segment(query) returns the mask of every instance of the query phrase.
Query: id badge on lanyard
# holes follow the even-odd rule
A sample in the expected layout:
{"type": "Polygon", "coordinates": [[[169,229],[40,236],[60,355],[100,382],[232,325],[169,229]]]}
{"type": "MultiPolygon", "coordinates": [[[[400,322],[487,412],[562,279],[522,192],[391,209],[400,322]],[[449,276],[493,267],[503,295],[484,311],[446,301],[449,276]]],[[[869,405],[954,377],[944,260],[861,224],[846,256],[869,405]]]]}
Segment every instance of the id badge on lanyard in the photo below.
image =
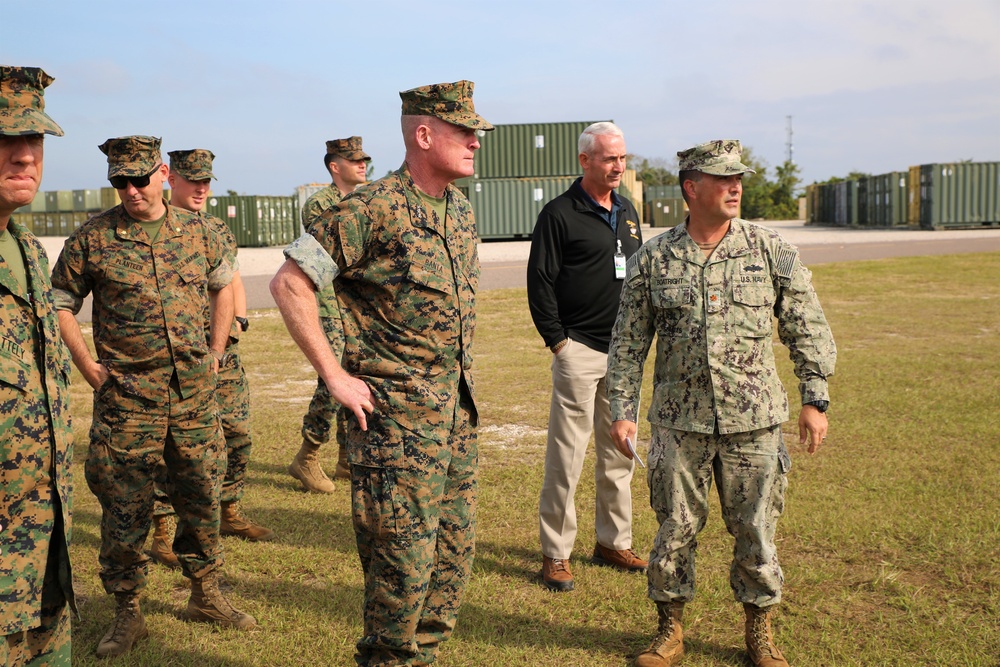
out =
{"type": "Polygon", "coordinates": [[[620,238],[617,242],[617,249],[613,259],[614,259],[615,277],[617,279],[625,279],[626,275],[626,258],[622,250],[621,241],[620,238]]]}

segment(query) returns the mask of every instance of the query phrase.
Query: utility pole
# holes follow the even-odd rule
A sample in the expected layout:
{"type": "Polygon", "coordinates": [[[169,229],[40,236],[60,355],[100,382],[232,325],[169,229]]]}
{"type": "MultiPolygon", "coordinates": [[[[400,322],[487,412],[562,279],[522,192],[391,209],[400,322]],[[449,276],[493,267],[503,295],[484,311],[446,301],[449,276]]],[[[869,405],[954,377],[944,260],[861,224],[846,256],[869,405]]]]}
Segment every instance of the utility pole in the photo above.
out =
{"type": "Polygon", "coordinates": [[[786,116],[787,126],[786,159],[788,163],[793,163],[793,145],[792,138],[793,134],[792,125],[792,115],[786,116]]]}

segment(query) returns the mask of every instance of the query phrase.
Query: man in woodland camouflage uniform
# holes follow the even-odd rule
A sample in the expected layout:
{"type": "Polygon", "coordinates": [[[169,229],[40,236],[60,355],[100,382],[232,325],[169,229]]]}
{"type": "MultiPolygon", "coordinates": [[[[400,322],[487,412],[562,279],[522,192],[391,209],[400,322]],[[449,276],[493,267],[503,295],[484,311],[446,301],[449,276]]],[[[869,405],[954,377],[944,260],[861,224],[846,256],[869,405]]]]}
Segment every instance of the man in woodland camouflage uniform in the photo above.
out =
{"type": "Polygon", "coordinates": [[[365,582],[364,635],[357,644],[356,663],[367,666],[428,665],[436,659],[439,644],[451,635],[473,560],[478,472],[476,426],[478,419],[471,373],[475,298],[479,275],[476,228],[471,207],[451,181],[474,174],[473,156],[479,145],[476,132],[493,128],[473,110],[471,81],[422,87],[402,92],[402,125],[406,156],[401,169],[348,195],[337,208],[323,214],[312,230],[285,250],[288,258],[270,285],[290,332],[346,412],[354,526],[365,582]],[[342,367],[318,324],[315,292],[334,283],[346,335],[342,367]]]}
{"type": "Polygon", "coordinates": [[[97,648],[98,657],[119,656],[148,634],[139,605],[139,593],[145,588],[148,559],[142,551],[153,513],[154,482],[158,469],[168,473],[164,483],[179,521],[173,548],[192,587],[185,618],[240,628],[254,627],[255,619],[234,609],[218,590],[218,568],[222,565],[219,494],[225,461],[225,446],[215,398],[217,364],[223,358],[233,316],[232,271],[224,241],[198,216],[165,204],[161,196],[168,171],[160,156],[160,139],[141,135],[110,139],[99,147],[108,157],[108,177],[123,203],[89,220],[69,237],[53,271],[52,281],[62,335],[81,374],[95,390],[94,415],[85,472],[88,484],[102,506],[100,573],[106,592],[116,595],[117,617],[97,648]],[[93,293],[93,334],[97,360],[89,351],[75,317],[89,293],[93,293]],[[212,300],[211,330],[205,331],[204,302],[212,300]]]}
{"type": "MultiPolygon", "coordinates": [[[[234,269],[231,285],[234,302],[234,319],[227,342],[225,355],[219,364],[216,397],[226,443],[226,464],[221,493],[221,535],[234,535],[250,541],[267,541],[276,537],[272,530],[254,523],[244,515],[240,504],[245,488],[245,480],[252,444],[250,429],[250,399],[249,386],[239,353],[239,339],[248,328],[246,295],[238,266],[236,240],[231,230],[222,220],[202,212],[214,175],[212,171],[213,152],[203,149],[171,151],[168,181],[171,187],[170,205],[196,213],[225,241],[229,261],[234,269]]],[[[180,567],[172,548],[171,522],[174,512],[164,489],[157,485],[153,517],[154,533],[149,555],[155,561],[172,568],[180,567]]],[[[206,302],[206,327],[210,327],[208,306],[206,302]]]]}
{"type": "Polygon", "coordinates": [[[742,174],[754,172],[742,164],[740,142],[720,139],[678,153],[681,187],[690,210],[687,221],[643,246],[629,262],[609,356],[608,383],[615,445],[629,457],[628,439],[634,443],[644,360],[655,336],[656,345],[652,401],[647,415],[653,427],[648,462],[650,501],[660,524],[647,569],[648,594],[658,607],[659,633],[637,662],[638,667],[665,667],[679,664],[683,654],[682,609],[695,593],[695,544],[708,515],[708,493],[714,476],[726,527],[736,540],[729,582],[746,615],[745,640],[750,659],[758,667],[788,667],[772,638],[770,613],[780,601],[783,578],[774,542],[777,519],[781,516],[790,460],[782,438],[781,425],[788,417],[788,400],[777,374],[772,346],[773,318],[777,318],[779,337],[790,351],[803,405],[798,420],[800,443],[809,442],[808,452],[815,452],[827,434],[828,378],[833,374],[836,356],[834,340],[812,285],[810,271],[800,263],[798,250],[771,230],[737,218],[742,192],[742,174]]]}
{"type": "Polygon", "coordinates": [[[0,665],[71,665],[71,608],[75,608],[68,550],[71,529],[71,479],[72,439],[68,402],[69,356],[60,339],[57,317],[53,306],[47,254],[32,233],[10,217],[14,210],[32,202],[40,185],[43,168],[44,133],[62,137],[63,131],[44,111],[44,89],[54,80],[39,68],[0,66],[0,636],[0,665]]]}
{"type": "MultiPolygon", "coordinates": [[[[301,482],[308,492],[333,493],[335,486],[320,466],[318,454],[320,447],[329,440],[331,430],[335,421],[339,454],[334,478],[350,479],[346,448],[346,423],[337,416],[339,406],[333,401],[324,381],[319,377],[307,414],[303,418],[301,449],[289,467],[289,473],[301,482]]],[[[306,232],[310,232],[323,212],[334,208],[346,194],[365,182],[368,165],[371,159],[362,149],[362,137],[352,137],[327,141],[324,161],[333,182],[307,199],[302,211],[302,223],[306,232]]],[[[335,293],[332,287],[317,292],[319,315],[322,328],[337,359],[341,357],[344,348],[343,329],[335,293]]]]}

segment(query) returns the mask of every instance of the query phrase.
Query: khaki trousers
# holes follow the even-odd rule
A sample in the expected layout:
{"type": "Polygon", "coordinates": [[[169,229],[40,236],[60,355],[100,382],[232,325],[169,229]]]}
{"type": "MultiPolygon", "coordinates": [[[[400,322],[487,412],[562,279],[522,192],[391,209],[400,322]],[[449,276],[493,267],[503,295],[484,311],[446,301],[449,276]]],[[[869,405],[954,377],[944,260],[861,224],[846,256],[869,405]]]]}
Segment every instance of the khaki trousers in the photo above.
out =
{"type": "Polygon", "coordinates": [[[577,521],[574,496],[581,473],[588,443],[594,434],[596,458],[595,471],[596,495],[595,521],[597,540],[603,547],[619,550],[631,548],[632,536],[631,529],[632,513],[630,484],[635,463],[618,452],[610,437],[610,412],[606,389],[607,355],[571,339],[552,359],[552,390],[544,477],[539,506],[540,539],[543,556],[567,560],[571,554],[577,533],[577,521]]]}

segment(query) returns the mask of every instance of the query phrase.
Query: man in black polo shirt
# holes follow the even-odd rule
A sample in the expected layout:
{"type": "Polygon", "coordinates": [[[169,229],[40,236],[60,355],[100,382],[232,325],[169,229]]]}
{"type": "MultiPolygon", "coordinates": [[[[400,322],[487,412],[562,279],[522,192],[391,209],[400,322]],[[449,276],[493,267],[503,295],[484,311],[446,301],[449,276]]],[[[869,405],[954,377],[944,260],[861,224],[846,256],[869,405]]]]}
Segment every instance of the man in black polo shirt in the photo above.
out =
{"type": "Polygon", "coordinates": [[[552,370],[553,387],[549,421],[545,473],[539,508],[540,538],[543,557],[542,579],[548,588],[558,591],[573,590],[573,581],[568,562],[578,530],[573,496],[580,476],[587,445],[593,432],[596,450],[596,543],[592,561],[627,571],[644,571],[646,563],[631,550],[631,481],[634,463],[618,453],[610,437],[610,414],[605,382],[608,347],[618,308],[626,261],[642,245],[638,214],[630,201],[615,194],[625,169],[626,147],[621,130],[611,122],[600,122],[586,128],[579,139],[579,159],[584,173],[567,191],[544,206],[533,232],[527,274],[529,308],[537,330],[553,353],[552,370]]]}

